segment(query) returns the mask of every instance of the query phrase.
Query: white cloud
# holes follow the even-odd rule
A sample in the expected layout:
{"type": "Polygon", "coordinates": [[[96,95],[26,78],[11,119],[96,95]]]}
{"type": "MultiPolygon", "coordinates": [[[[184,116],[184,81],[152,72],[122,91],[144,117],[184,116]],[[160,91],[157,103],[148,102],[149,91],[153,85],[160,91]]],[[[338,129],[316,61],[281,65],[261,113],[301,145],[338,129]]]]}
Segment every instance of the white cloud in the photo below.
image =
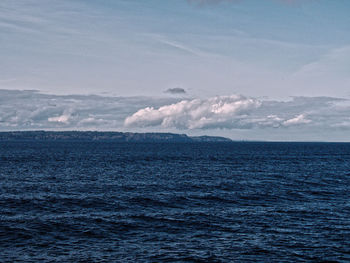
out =
{"type": "Polygon", "coordinates": [[[286,126],[302,124],[306,124],[311,122],[311,120],[309,120],[303,115],[305,114],[301,114],[295,117],[296,118],[289,119],[283,122],[284,125],[286,126]]]}
{"type": "Polygon", "coordinates": [[[63,114],[63,115],[55,117],[49,117],[48,120],[50,122],[66,123],[65,124],[69,123],[69,121],[71,117],[71,116],[67,114],[63,114]]]}
{"type": "Polygon", "coordinates": [[[232,129],[277,128],[284,128],[303,125],[305,126],[320,125],[326,126],[332,123],[336,123],[343,119],[344,115],[344,110],[348,112],[350,108],[338,108],[337,111],[335,106],[337,102],[342,102],[345,100],[323,97],[316,97],[312,98],[298,97],[294,98],[290,101],[274,101],[262,100],[236,95],[229,96],[219,96],[203,100],[199,99],[187,100],[183,100],[177,103],[164,106],[158,108],[148,107],[139,110],[125,119],[124,125],[127,127],[149,127],[156,126],[164,128],[187,129],[215,129],[219,128],[232,129]],[[333,116],[328,116],[327,113],[333,111],[333,116]]]}
{"type": "Polygon", "coordinates": [[[125,125],[128,127],[139,126],[143,127],[152,126],[175,127],[181,129],[193,129],[210,128],[214,126],[231,127],[239,126],[240,119],[247,115],[252,110],[259,107],[262,104],[258,100],[236,95],[230,96],[220,96],[204,100],[198,99],[188,100],[184,100],[174,104],[164,106],[157,109],[150,107],[145,108],[138,111],[132,115],[125,119],[125,125]]]}

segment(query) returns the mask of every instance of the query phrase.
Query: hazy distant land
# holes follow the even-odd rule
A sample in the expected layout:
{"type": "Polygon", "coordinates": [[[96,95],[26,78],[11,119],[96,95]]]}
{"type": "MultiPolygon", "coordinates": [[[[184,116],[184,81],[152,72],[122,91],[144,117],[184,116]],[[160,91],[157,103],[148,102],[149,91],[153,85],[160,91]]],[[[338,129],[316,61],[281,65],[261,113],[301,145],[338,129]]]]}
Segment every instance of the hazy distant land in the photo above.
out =
{"type": "Polygon", "coordinates": [[[90,141],[105,141],[128,142],[228,142],[232,140],[224,137],[210,136],[197,136],[193,137],[185,134],[163,133],[152,133],[110,132],[84,131],[13,131],[11,132],[0,132],[0,141],[27,140],[50,141],[75,141],[79,140],[90,141]]]}

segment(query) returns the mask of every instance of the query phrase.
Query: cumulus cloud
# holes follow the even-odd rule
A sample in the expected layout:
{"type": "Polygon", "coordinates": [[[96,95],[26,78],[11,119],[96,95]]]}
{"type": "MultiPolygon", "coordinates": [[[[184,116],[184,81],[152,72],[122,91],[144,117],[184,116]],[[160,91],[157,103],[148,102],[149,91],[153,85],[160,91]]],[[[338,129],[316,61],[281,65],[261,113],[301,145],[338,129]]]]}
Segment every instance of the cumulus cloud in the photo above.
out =
{"type": "Polygon", "coordinates": [[[186,92],[183,88],[177,87],[175,88],[170,88],[166,90],[165,89],[165,93],[174,94],[176,95],[181,94],[186,94],[186,92]]]}
{"type": "Polygon", "coordinates": [[[185,100],[172,104],[163,106],[158,108],[148,107],[139,110],[125,119],[124,126],[131,127],[149,127],[156,126],[165,128],[188,129],[214,129],[218,128],[233,129],[243,129],[264,128],[268,127],[275,128],[285,128],[303,125],[323,125],[325,126],[339,122],[344,117],[342,111],[350,111],[350,107],[336,109],[336,103],[345,101],[341,99],[322,97],[307,98],[305,97],[296,97],[289,101],[271,101],[245,97],[240,95],[232,95],[230,96],[219,96],[203,100],[199,99],[185,100]],[[331,118],[327,112],[334,112],[331,118]]]}
{"type": "Polygon", "coordinates": [[[214,126],[231,127],[235,127],[242,117],[248,114],[251,110],[260,106],[260,102],[254,99],[236,95],[224,96],[216,97],[205,100],[196,99],[192,100],[184,100],[177,103],[161,107],[157,109],[150,107],[145,108],[140,110],[125,120],[125,125],[129,127],[136,126],[140,126],[144,127],[158,125],[166,127],[174,127],[182,129],[209,128],[214,126]]]}

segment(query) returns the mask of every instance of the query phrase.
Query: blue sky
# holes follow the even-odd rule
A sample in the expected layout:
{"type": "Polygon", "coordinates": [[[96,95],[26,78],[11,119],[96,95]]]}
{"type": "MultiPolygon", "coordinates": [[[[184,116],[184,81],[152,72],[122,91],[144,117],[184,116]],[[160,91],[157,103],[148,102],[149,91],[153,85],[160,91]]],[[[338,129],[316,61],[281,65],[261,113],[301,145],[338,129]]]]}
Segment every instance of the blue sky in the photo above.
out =
{"type": "MultiPolygon", "coordinates": [[[[204,101],[216,101],[209,99],[217,96],[222,97],[237,94],[260,100],[288,101],[293,97],[334,97],[348,99],[350,95],[350,2],[346,0],[207,0],[114,0],[74,0],[2,0],[0,6],[0,90],[36,90],[51,95],[92,94],[109,97],[149,96],[150,105],[140,104],[140,108],[161,106],[153,104],[153,99],[161,97],[176,101],[200,99],[204,101]],[[185,94],[173,96],[163,91],[176,88],[185,89],[185,94]]],[[[229,134],[233,129],[231,125],[218,133],[229,134]]],[[[307,116],[308,112],[300,112],[297,116],[307,116]]],[[[169,125],[176,131],[179,127],[169,125]]],[[[194,131],[185,125],[189,132],[194,131]]],[[[136,112],[130,112],[125,118],[136,112]]],[[[311,123],[305,120],[304,125],[311,123]]],[[[283,130],[284,134],[291,131],[283,130]]]]}

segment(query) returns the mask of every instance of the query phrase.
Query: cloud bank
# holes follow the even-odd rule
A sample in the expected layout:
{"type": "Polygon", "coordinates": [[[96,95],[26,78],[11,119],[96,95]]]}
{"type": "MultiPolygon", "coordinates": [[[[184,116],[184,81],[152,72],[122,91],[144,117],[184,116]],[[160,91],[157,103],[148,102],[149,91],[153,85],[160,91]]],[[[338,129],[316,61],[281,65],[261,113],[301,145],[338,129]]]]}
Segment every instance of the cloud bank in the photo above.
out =
{"type": "Polygon", "coordinates": [[[19,90],[0,90],[0,130],[4,131],[9,130],[22,130],[45,129],[58,130],[71,129],[86,130],[90,129],[97,130],[122,130],[124,119],[129,115],[141,108],[150,104],[160,106],[167,104],[176,102],[177,100],[173,98],[128,97],[113,97],[90,95],[69,95],[63,96],[43,94],[36,91],[30,90],[21,91],[19,90]]]}
{"type": "Polygon", "coordinates": [[[290,140],[294,139],[321,140],[349,140],[350,120],[350,102],[344,99],[325,97],[295,97],[285,101],[271,100],[239,95],[219,96],[203,99],[186,99],[166,97],[114,97],[90,95],[67,95],[63,96],[43,94],[36,91],[0,90],[0,131],[23,130],[104,130],[150,132],[150,131],[175,132],[179,131],[194,135],[219,135],[234,138],[248,139],[290,140]]]}
{"type": "Polygon", "coordinates": [[[219,96],[207,99],[203,99],[183,100],[179,102],[157,108],[153,107],[147,107],[139,110],[126,118],[124,124],[128,127],[153,127],[172,128],[184,130],[201,129],[243,129],[266,128],[286,128],[298,126],[304,126],[313,127],[318,126],[333,127],[337,126],[340,122],[344,123],[344,118],[349,120],[349,117],[343,115],[343,111],[350,111],[348,106],[340,106],[337,104],[345,100],[335,98],[319,97],[310,98],[304,97],[298,97],[294,98],[290,101],[271,101],[245,97],[240,95],[232,95],[230,96],[219,96]]]}

